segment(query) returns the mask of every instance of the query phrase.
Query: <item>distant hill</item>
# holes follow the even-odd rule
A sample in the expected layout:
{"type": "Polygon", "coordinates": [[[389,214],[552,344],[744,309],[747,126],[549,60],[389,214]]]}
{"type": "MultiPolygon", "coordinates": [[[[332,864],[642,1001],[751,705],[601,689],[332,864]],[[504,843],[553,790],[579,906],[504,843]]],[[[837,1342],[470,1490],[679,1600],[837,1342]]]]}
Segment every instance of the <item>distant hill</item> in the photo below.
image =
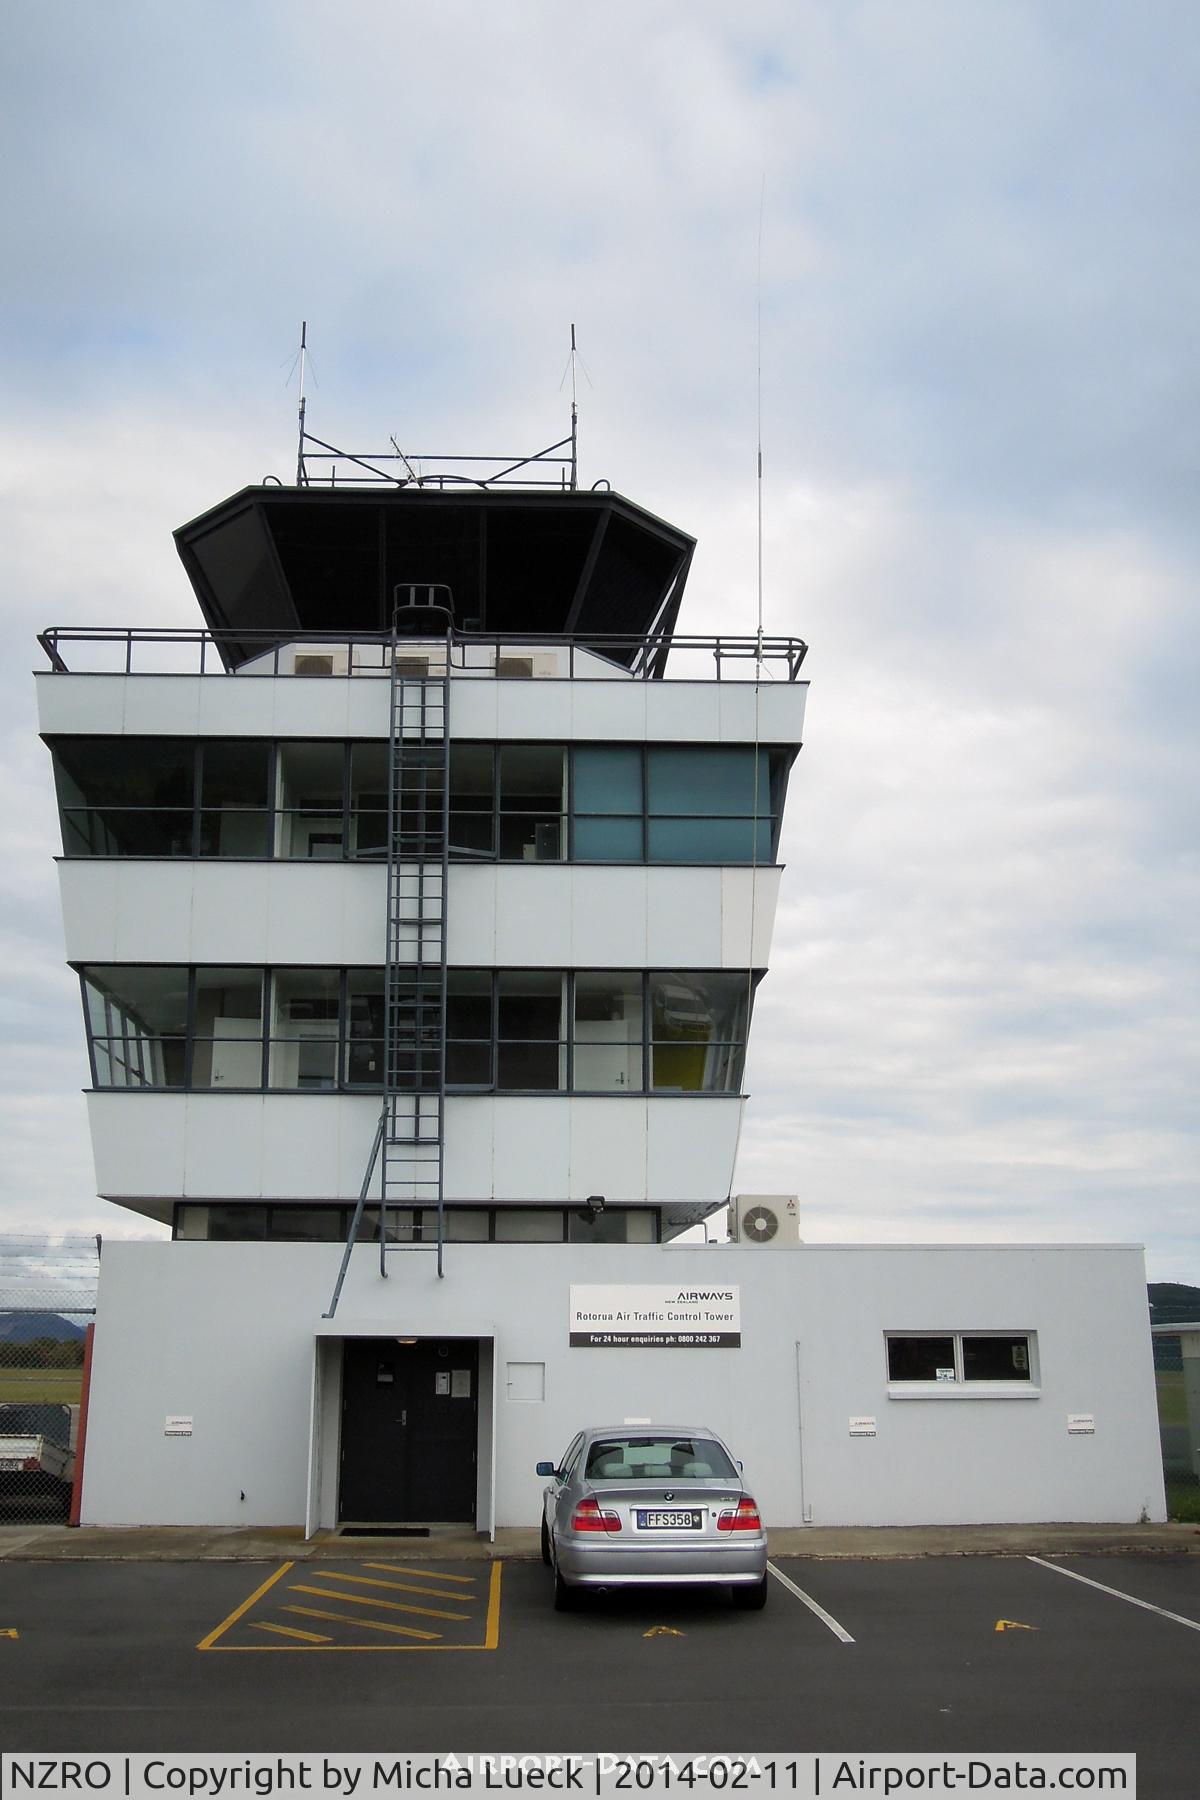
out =
{"type": "Polygon", "coordinates": [[[1153,1323],[1160,1325],[1178,1321],[1195,1322],[1200,1320],[1200,1287],[1183,1283],[1160,1282],[1148,1284],[1148,1292],[1152,1313],[1153,1323]]]}
{"type": "Polygon", "coordinates": [[[29,1343],[41,1338],[55,1341],[78,1340],[85,1336],[85,1327],[60,1314],[15,1313],[0,1314],[0,1342],[17,1343],[29,1343]]]}

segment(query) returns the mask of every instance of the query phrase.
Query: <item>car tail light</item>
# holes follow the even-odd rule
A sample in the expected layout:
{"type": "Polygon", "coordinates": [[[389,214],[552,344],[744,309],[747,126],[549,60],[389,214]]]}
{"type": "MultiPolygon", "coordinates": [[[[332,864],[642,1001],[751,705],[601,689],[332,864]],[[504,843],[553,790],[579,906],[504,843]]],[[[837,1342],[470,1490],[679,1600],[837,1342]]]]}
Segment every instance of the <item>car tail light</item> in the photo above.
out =
{"type": "Polygon", "coordinates": [[[575,1532],[590,1532],[617,1533],[622,1529],[619,1514],[611,1511],[602,1511],[596,1499],[588,1497],[581,1501],[572,1515],[570,1522],[570,1529],[575,1532]]]}
{"type": "Polygon", "coordinates": [[[717,1525],[718,1531],[729,1532],[746,1531],[761,1532],[762,1526],[759,1510],[754,1500],[747,1497],[740,1499],[735,1510],[722,1512],[718,1517],[717,1525]]]}
{"type": "Polygon", "coordinates": [[[33,1456],[25,1459],[22,1466],[24,1472],[37,1472],[40,1466],[37,1456],[33,1456]]]}

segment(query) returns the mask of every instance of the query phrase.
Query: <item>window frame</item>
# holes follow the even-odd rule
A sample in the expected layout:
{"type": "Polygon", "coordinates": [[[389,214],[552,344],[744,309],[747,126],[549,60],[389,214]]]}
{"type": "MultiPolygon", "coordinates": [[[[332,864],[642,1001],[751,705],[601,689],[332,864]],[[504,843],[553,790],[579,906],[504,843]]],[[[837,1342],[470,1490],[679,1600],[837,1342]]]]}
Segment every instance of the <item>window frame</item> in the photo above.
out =
{"type": "Polygon", "coordinates": [[[882,1335],[884,1374],[888,1398],[899,1400],[929,1399],[957,1400],[1041,1398],[1041,1370],[1037,1330],[1031,1328],[963,1327],[908,1330],[885,1329],[882,1335]],[[951,1339],[955,1373],[953,1380],[931,1380],[893,1377],[890,1370],[889,1347],[893,1341],[940,1340],[951,1339]],[[964,1372],[964,1341],[978,1339],[1025,1340],[1028,1369],[1027,1378],[967,1379],[964,1372]]]}
{"type": "MultiPolygon", "coordinates": [[[[356,746],[386,745],[387,740],[361,737],[240,736],[235,738],[174,739],[172,734],[56,733],[45,738],[52,755],[64,861],[119,860],[304,863],[313,860],[377,865],[385,853],[376,847],[361,854],[352,849],[354,819],[353,758],[356,746]],[[59,771],[76,781],[60,760],[59,746],[77,737],[134,744],[166,740],[192,744],[190,803],[176,808],[148,806],[128,808],[98,804],[65,805],[58,779],[59,771]],[[204,750],[209,741],[263,748],[267,758],[266,796],[263,804],[228,810],[264,814],[261,853],[223,856],[202,851],[204,815],[219,809],[204,807],[204,750]],[[282,821],[310,809],[280,806],[280,763],[282,752],[293,745],[341,749],[340,853],[327,858],[289,856],[277,851],[282,821]],[[172,855],[108,850],[97,852],[68,848],[69,837],[93,843],[92,817],[119,810],[188,815],[191,849],[172,855]]],[[[797,747],[779,743],[699,745],[662,740],[614,745],[598,742],[460,738],[451,740],[450,755],[459,747],[491,751],[491,810],[480,807],[478,817],[491,819],[491,848],[486,850],[449,849],[451,862],[522,866],[530,859],[546,865],[688,867],[775,867],[787,785],[797,747]],[[765,793],[760,782],[755,813],[699,813],[682,815],[650,811],[650,760],[655,751],[748,750],[767,758],[765,793]],[[638,825],[639,855],[634,858],[579,857],[576,846],[576,763],[579,753],[615,747],[637,752],[640,775],[640,811],[620,814],[587,813],[583,819],[617,818],[638,825]],[[502,820],[522,814],[501,806],[501,753],[505,748],[536,748],[560,752],[564,763],[559,856],[536,859],[501,855],[502,820]],[[651,824],[685,817],[695,820],[754,820],[769,823],[768,856],[757,858],[757,828],[753,835],[755,854],[735,862],[649,859],[651,824]]]]}
{"type": "MultiPolygon", "coordinates": [[[[268,1199],[241,1201],[215,1201],[177,1200],[172,1207],[171,1224],[172,1241],[195,1243],[226,1241],[235,1242],[345,1242],[356,1206],[343,1199],[331,1200],[318,1198],[294,1202],[282,1202],[268,1199]],[[292,1212],[307,1212],[333,1210],[340,1214],[337,1239],[298,1239],[274,1228],[292,1212]],[[212,1238],[208,1233],[210,1209],[265,1213],[265,1234],[238,1238],[212,1238]],[[184,1214],[205,1212],[205,1235],[201,1237],[183,1233],[184,1214]]],[[[581,1242],[569,1239],[569,1217],[582,1209],[575,1203],[540,1205],[515,1202],[445,1207],[447,1218],[459,1211],[485,1215],[487,1231],[479,1238],[455,1238],[447,1233],[444,1241],[449,1244],[519,1245],[526,1242],[581,1242]],[[497,1218],[515,1209],[557,1214],[562,1227],[562,1239],[551,1237],[538,1240],[504,1239],[497,1237],[497,1218]]],[[[626,1237],[617,1243],[636,1248],[662,1243],[662,1207],[627,1204],[608,1209],[613,1214],[644,1216],[650,1220],[650,1238],[626,1237]]],[[[434,1241],[424,1235],[424,1221],[418,1217],[412,1237],[396,1241],[417,1243],[434,1241]]],[[[379,1241],[373,1232],[360,1229],[359,1243],[379,1241]]],[[[423,1213],[437,1210],[429,1207],[401,1207],[400,1211],[423,1213]]],[[[611,1240],[603,1247],[614,1248],[611,1240]]]]}
{"type": "MultiPolygon", "coordinates": [[[[486,976],[490,984],[488,1040],[450,1037],[443,1017],[442,1049],[448,1053],[453,1044],[486,1044],[490,1058],[489,1083],[443,1083],[448,1097],[490,1096],[690,1099],[745,1098],[745,1068],[755,995],[764,970],[696,969],[507,968],[503,969],[463,965],[447,972],[486,976]],[[749,987],[740,1039],[695,1040],[708,1057],[715,1051],[740,1059],[736,1086],[714,1087],[653,1086],[655,1046],[672,1049],[688,1046],[654,1039],[651,1000],[654,982],[673,975],[703,979],[734,977],[749,987]],[[609,975],[627,982],[636,977],[641,989],[641,1085],[624,1088],[582,1088],[574,1085],[576,1041],[575,1001],[577,976],[609,975]],[[528,1088],[500,1086],[500,976],[508,974],[556,975],[561,982],[560,1037],[560,1086],[528,1088]]],[[[268,964],[238,963],[173,965],[156,962],[110,964],[72,963],[79,978],[92,1089],[96,1091],[368,1095],[384,1092],[383,1079],[377,1087],[347,1080],[351,1044],[349,996],[351,969],[359,973],[371,965],[268,964]],[[94,1029],[87,999],[88,972],[95,967],[130,969],[159,967],[186,970],[187,992],[181,1083],[138,1082],[133,1088],[99,1082],[94,1029]],[[215,967],[259,976],[262,983],[259,1087],[194,1084],[199,973],[215,967]],[[290,1041],[289,1033],[275,1034],[276,986],[281,976],[319,972],[337,977],[335,1030],[329,1035],[337,1048],[331,1084],[313,1087],[276,1085],[271,1081],[272,1051],[278,1043],[290,1041]]],[[[503,1044],[551,1043],[552,1040],[505,1038],[503,1044]]]]}

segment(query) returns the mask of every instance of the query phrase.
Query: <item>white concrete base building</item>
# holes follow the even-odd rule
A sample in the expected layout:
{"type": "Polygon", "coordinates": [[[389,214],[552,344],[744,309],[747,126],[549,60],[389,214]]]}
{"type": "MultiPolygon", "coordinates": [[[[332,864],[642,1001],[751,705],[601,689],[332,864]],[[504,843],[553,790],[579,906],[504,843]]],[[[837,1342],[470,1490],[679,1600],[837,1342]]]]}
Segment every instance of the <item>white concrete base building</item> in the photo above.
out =
{"type": "Polygon", "coordinates": [[[68,958],[79,973],[92,1073],[88,1104],[101,1195],[172,1228],[172,1242],[104,1247],[82,1494],[83,1522],[511,1527],[538,1518],[537,1460],[558,1456],[585,1423],[681,1418],[715,1427],[742,1458],[769,1526],[1157,1519],[1165,1516],[1144,1274],[1137,1248],[805,1246],[785,1198],[737,1205],[738,1242],[704,1247],[677,1240],[728,1202],[745,1095],[741,1083],[754,991],[766,972],[780,879],[778,830],[804,719],[801,643],[685,639],[674,630],[692,540],[607,490],[399,486],[246,489],[176,534],[207,628],[187,634],[46,632],[50,669],[38,678],[41,730],[54,756],[65,855],[59,864],[68,958]]]}
{"type": "Polygon", "coordinates": [[[306,1524],[310,1530],[338,1523],[343,1358],[351,1347],[382,1363],[397,1336],[432,1342],[449,1368],[478,1369],[473,1395],[458,1402],[475,1416],[474,1522],[481,1531],[536,1522],[541,1488],[534,1462],[560,1455],[581,1423],[652,1417],[703,1421],[718,1431],[742,1458],[767,1522],[779,1526],[1138,1520],[1165,1516],[1153,1377],[1148,1365],[1142,1258],[1136,1247],[803,1247],[799,1249],[630,1247],[456,1245],[443,1283],[424,1259],[404,1280],[381,1283],[367,1247],[359,1248],[334,1321],[321,1320],[329,1292],[329,1251],[313,1245],[110,1244],[105,1247],[92,1405],[105,1424],[89,1442],[85,1510],[91,1523],[306,1524]],[[571,1286],[583,1283],[621,1289],[652,1284],[690,1291],[738,1290],[742,1344],[736,1349],[571,1348],[571,1286]],[[991,1383],[888,1380],[887,1337],[917,1333],[954,1338],[1018,1334],[1030,1345],[1030,1380],[991,1383]],[[169,1435],[166,1421],[188,1419],[190,1436],[169,1435]]]}

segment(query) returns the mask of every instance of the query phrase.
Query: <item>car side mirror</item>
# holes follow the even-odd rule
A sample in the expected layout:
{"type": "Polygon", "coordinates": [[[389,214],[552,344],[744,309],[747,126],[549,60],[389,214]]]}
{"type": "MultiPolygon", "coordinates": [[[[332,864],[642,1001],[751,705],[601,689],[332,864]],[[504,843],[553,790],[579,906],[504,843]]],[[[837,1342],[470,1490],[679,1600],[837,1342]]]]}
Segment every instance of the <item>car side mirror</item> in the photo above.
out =
{"type": "Polygon", "coordinates": [[[536,1463],[536,1472],[538,1476],[547,1477],[553,1477],[556,1473],[556,1467],[554,1462],[542,1460],[536,1463]]]}
{"type": "Polygon", "coordinates": [[[744,1467],[743,1463],[740,1459],[736,1461],[736,1466],[739,1472],[742,1472],[744,1467]]]}

